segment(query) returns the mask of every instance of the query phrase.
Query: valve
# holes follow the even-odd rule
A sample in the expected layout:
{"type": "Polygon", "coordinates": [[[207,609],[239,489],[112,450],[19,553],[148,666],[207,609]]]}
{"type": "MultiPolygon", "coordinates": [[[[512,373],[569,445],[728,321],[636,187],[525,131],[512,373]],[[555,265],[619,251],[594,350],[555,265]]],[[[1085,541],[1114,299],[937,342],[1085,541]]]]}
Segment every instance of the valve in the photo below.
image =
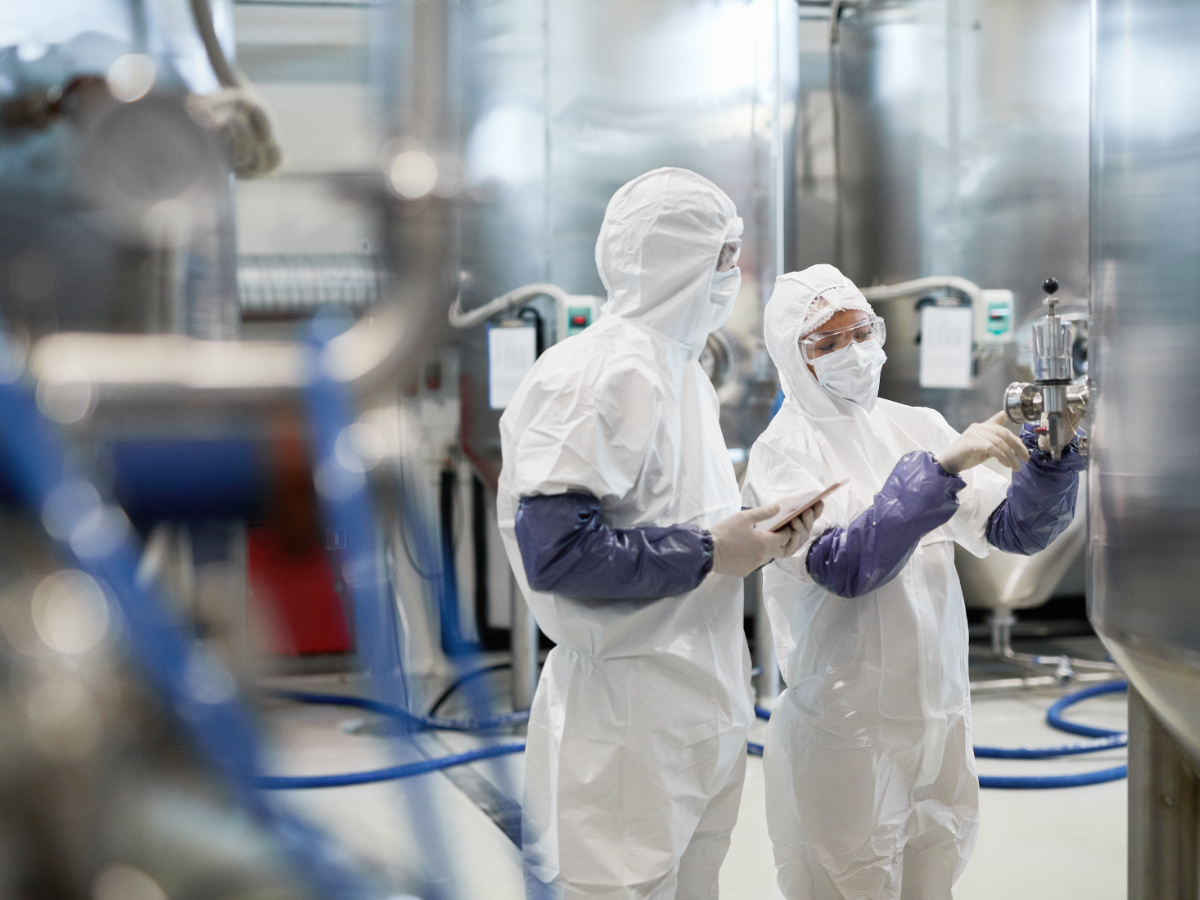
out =
{"type": "Polygon", "coordinates": [[[1072,384],[1071,325],[1057,315],[1059,281],[1051,276],[1042,283],[1047,311],[1045,317],[1034,323],[1031,334],[1034,376],[1034,383],[1013,382],[1005,391],[1004,408],[1010,419],[1017,424],[1036,423],[1039,437],[1044,436],[1052,459],[1060,459],[1064,448],[1075,437],[1068,425],[1067,411],[1081,416],[1086,414],[1088,395],[1087,386],[1072,384]]]}

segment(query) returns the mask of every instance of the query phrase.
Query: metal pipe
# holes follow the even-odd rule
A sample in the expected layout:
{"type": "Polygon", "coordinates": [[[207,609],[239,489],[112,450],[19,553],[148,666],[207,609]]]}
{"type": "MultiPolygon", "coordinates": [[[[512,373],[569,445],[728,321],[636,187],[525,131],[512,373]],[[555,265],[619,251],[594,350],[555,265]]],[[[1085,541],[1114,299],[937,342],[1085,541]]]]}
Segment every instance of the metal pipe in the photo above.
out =
{"type": "Polygon", "coordinates": [[[877,302],[903,298],[939,288],[947,288],[961,292],[971,299],[972,305],[977,307],[982,301],[982,289],[972,281],[959,276],[930,276],[891,285],[866,287],[860,288],[863,295],[869,302],[877,302]]]}
{"type": "MultiPolygon", "coordinates": [[[[969,687],[972,694],[980,692],[1022,690],[1036,688],[1062,688],[1062,681],[1053,676],[1030,676],[1025,677],[987,679],[970,682],[969,687]]],[[[1122,678],[1121,673],[1095,672],[1091,673],[1074,674],[1071,683],[1086,683],[1116,681],[1122,678]]]]}
{"type": "Polygon", "coordinates": [[[461,306],[461,291],[456,297],[449,310],[448,319],[451,326],[457,329],[466,329],[482,323],[493,316],[497,315],[516,305],[539,295],[547,295],[552,297],[559,303],[566,303],[571,295],[556,285],[549,283],[536,283],[514,289],[482,306],[464,313],[461,306]]]}
{"type": "Polygon", "coordinates": [[[1052,656],[1022,653],[1013,650],[1011,644],[1011,632],[1017,618],[1012,611],[1005,609],[995,609],[990,616],[991,634],[991,647],[994,655],[1023,667],[1039,671],[1038,667],[1055,666],[1054,681],[1059,684],[1081,679],[1074,670],[1078,668],[1093,669],[1116,674],[1122,671],[1114,662],[1089,660],[1061,655],[1052,656]]]}
{"type": "Polygon", "coordinates": [[[512,649],[513,707],[514,711],[527,710],[531,708],[538,679],[538,626],[515,578],[510,571],[510,580],[512,603],[512,622],[511,641],[512,649]]]}

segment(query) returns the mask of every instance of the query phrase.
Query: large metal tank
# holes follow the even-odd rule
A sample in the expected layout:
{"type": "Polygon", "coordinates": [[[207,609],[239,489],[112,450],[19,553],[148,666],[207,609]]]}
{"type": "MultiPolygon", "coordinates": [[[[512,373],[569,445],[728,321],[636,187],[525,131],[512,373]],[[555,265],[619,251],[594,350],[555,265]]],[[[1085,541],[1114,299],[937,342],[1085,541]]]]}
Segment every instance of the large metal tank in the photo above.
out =
{"type": "Polygon", "coordinates": [[[1096,5],[1095,94],[1092,154],[1092,412],[1094,443],[1089,478],[1092,500],[1089,526],[1090,617],[1111,652],[1194,761],[1200,764],[1200,557],[1200,311],[1200,238],[1196,210],[1200,202],[1200,59],[1195,50],[1200,31],[1200,6],[1172,0],[1098,0],[1096,5]]]}
{"type": "MultiPolygon", "coordinates": [[[[1089,3],[1083,0],[873,0],[858,8],[844,10],[833,34],[831,68],[837,192],[833,261],[860,285],[887,284],[930,275],[961,275],[986,288],[1011,289],[1015,296],[1014,321],[1019,324],[1040,313],[1042,279],[1057,276],[1064,299],[1082,300],[1088,293],[1088,231],[1089,3]]],[[[996,412],[1005,385],[1029,374],[1020,370],[1015,346],[978,354],[974,389],[922,389],[918,383],[918,297],[879,304],[888,325],[889,363],[883,372],[882,395],[906,403],[937,408],[958,429],[996,412]]]]}
{"type": "MultiPolygon", "coordinates": [[[[796,7],[780,0],[651,0],[578,3],[523,0],[492,0],[466,6],[460,32],[470,69],[459,88],[464,92],[463,306],[471,309],[513,288],[533,282],[552,282],[575,294],[604,295],[594,261],[595,242],[609,197],[627,180],[660,166],[686,166],[711,179],[732,196],[746,225],[742,255],[743,291],[726,331],[733,351],[732,370],[722,391],[722,422],[730,448],[747,448],[767,423],[776,383],[761,341],[761,307],[784,263],[784,223],[794,190],[791,148],[798,63],[796,7]]],[[[486,338],[481,326],[462,335],[466,447],[481,472],[494,475],[499,465],[498,410],[488,409],[486,338]]]]}
{"type": "MultiPolygon", "coordinates": [[[[860,285],[889,284],[932,275],[962,275],[983,287],[1014,291],[1014,342],[975,348],[974,386],[970,389],[924,388],[919,385],[920,305],[932,299],[926,294],[877,303],[876,308],[888,324],[888,363],[882,372],[881,395],[900,402],[937,409],[959,430],[996,413],[1009,382],[1028,379],[1028,324],[1042,312],[1040,282],[1050,274],[1060,279],[1067,309],[1082,315],[1088,294],[1088,222],[1089,6],[1086,0],[875,0],[843,11],[829,37],[828,104],[810,91],[800,109],[804,134],[828,133],[831,140],[801,142],[804,171],[832,171],[835,201],[832,216],[825,214],[820,182],[800,193],[801,222],[813,222],[798,251],[804,264],[832,260],[860,285]],[[831,230],[833,241],[823,242],[816,229],[831,230]]],[[[1046,551],[1028,558],[996,553],[983,561],[960,551],[957,562],[968,606],[1016,609],[1040,605],[1055,594],[1076,595],[1082,591],[1083,503],[1075,524],[1046,551]]]]}

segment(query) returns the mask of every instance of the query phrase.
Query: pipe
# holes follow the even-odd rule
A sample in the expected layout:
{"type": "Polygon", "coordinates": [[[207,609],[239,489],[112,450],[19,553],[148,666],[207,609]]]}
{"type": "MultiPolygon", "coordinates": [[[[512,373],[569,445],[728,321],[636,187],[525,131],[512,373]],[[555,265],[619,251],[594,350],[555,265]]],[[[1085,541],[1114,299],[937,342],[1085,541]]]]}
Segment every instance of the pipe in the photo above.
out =
{"type": "Polygon", "coordinates": [[[860,291],[869,302],[879,302],[907,297],[927,291],[942,288],[948,288],[966,295],[977,309],[982,301],[982,289],[972,281],[959,276],[931,276],[884,286],[861,287],[860,291]]]}
{"type": "Polygon", "coordinates": [[[527,710],[531,708],[538,680],[538,663],[539,629],[536,621],[511,570],[509,576],[512,601],[512,623],[511,638],[513,658],[512,664],[513,698],[514,709],[527,710]]]}
{"type": "MultiPolygon", "coordinates": [[[[1063,682],[1052,676],[1033,676],[1029,677],[1001,678],[984,680],[971,682],[969,686],[972,695],[983,692],[998,691],[1023,690],[1032,688],[1053,687],[1061,687],[1063,682]]],[[[1072,678],[1072,683],[1095,682],[1113,682],[1116,673],[1102,672],[1091,673],[1075,674],[1072,678]]]]}
{"type": "Polygon", "coordinates": [[[457,295],[448,312],[448,321],[455,329],[467,329],[482,323],[488,319],[534,297],[544,295],[550,296],[560,303],[565,303],[572,295],[556,285],[549,283],[536,283],[514,289],[474,310],[463,312],[461,304],[461,292],[457,295]]]}
{"type": "Polygon", "coordinates": [[[1075,668],[1087,668],[1115,674],[1122,672],[1114,662],[1081,659],[1062,655],[1050,656],[1021,653],[1013,650],[1011,644],[1011,632],[1017,616],[1009,609],[994,609],[990,618],[992,651],[999,657],[1026,668],[1035,668],[1041,666],[1055,666],[1054,681],[1061,685],[1077,679],[1075,668]]]}

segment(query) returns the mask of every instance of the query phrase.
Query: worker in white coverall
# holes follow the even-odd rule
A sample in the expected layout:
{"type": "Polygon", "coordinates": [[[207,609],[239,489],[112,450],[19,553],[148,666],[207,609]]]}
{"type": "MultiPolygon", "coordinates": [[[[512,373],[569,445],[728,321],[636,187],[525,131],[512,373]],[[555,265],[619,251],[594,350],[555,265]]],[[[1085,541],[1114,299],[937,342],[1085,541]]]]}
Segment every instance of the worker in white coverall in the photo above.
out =
{"type": "Polygon", "coordinates": [[[974,845],[978,821],[978,781],[970,745],[967,631],[964,602],[954,564],[953,542],[982,557],[993,547],[1025,555],[1042,549],[1071,522],[1082,458],[1072,443],[1057,462],[1039,447],[1039,435],[1028,426],[1019,438],[1003,426],[1003,413],[958,435],[937,412],[877,398],[886,330],[858,289],[833,266],[821,265],[779,277],[764,314],[765,342],[782,378],[786,401],[751,451],[743,494],[745,502],[760,503],[849,480],[828,498],[807,542],[790,558],[777,560],[764,571],[764,593],[787,689],[772,711],[764,762],[768,819],[780,887],[788,900],[946,900],[974,845]],[[1010,481],[980,464],[991,459],[1015,471],[1010,481]]]}
{"type": "Polygon", "coordinates": [[[743,624],[742,577],[776,556],[793,554],[808,532],[803,522],[773,534],[753,529],[778,507],[740,512],[740,494],[719,425],[716,393],[697,361],[708,335],[727,319],[741,278],[736,266],[742,223],[730,198],[711,182],[687,170],[668,168],[647,173],[621,188],[609,203],[597,244],[597,264],[609,297],[596,324],[542,354],[501,418],[502,462],[497,515],[510,563],[541,629],[557,643],[546,661],[533,702],[527,737],[523,838],[528,896],[627,900],[705,900],[717,897],[717,877],[737,815],[753,708],[743,624]]]}

